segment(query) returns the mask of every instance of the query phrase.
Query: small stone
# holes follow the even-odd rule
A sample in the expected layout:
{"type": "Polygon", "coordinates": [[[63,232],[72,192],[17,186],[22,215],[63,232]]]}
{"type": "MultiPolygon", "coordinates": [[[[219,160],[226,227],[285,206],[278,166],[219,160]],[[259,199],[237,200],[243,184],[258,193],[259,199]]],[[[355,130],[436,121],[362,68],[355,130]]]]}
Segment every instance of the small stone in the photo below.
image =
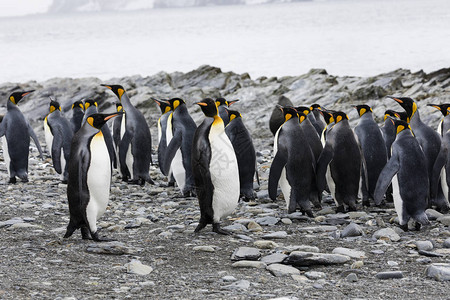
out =
{"type": "Polygon", "coordinates": [[[422,255],[429,257],[443,257],[444,255],[437,252],[427,251],[423,250],[419,250],[418,252],[421,256],[422,255]]]}
{"type": "Polygon", "coordinates": [[[293,274],[293,275],[290,276],[296,281],[302,283],[304,283],[310,280],[306,277],[307,276],[293,274]]]}
{"type": "Polygon", "coordinates": [[[135,274],[140,275],[146,275],[150,274],[153,270],[153,268],[147,265],[142,264],[139,260],[135,259],[134,259],[129,262],[130,263],[125,264],[125,265],[127,269],[127,273],[135,274]]]}
{"type": "Polygon", "coordinates": [[[185,228],[185,226],[180,224],[178,225],[173,225],[167,226],[168,231],[169,230],[178,231],[183,231],[185,228]]]}
{"type": "Polygon", "coordinates": [[[384,254],[384,251],[382,250],[377,249],[375,250],[371,250],[371,253],[379,255],[384,254]]]}
{"type": "Polygon", "coordinates": [[[310,220],[309,217],[300,212],[296,212],[292,213],[285,216],[291,220],[294,220],[302,222],[306,222],[310,220]]]}
{"type": "Polygon", "coordinates": [[[276,263],[282,263],[288,256],[288,255],[281,253],[275,253],[268,255],[261,258],[261,262],[263,262],[267,264],[268,265],[276,263]]]}
{"type": "Polygon", "coordinates": [[[272,226],[278,223],[280,219],[272,216],[265,216],[267,217],[258,218],[255,220],[259,225],[264,226],[272,226]]]}
{"type": "Polygon", "coordinates": [[[359,236],[363,235],[363,231],[361,227],[353,222],[349,224],[342,230],[341,235],[342,238],[348,237],[352,237],[359,236]]]}
{"type": "Polygon", "coordinates": [[[357,258],[357,259],[361,258],[365,258],[365,252],[347,248],[338,247],[338,248],[333,249],[332,253],[335,254],[339,254],[348,256],[352,258],[357,258]]]}
{"type": "Polygon", "coordinates": [[[449,281],[450,279],[450,263],[434,263],[436,264],[432,264],[426,268],[426,275],[438,281],[449,281]]]}
{"type": "Polygon", "coordinates": [[[259,249],[250,247],[239,247],[239,248],[235,250],[231,256],[231,260],[235,261],[240,260],[258,260],[261,256],[259,249]]]}
{"type": "Polygon", "coordinates": [[[373,237],[376,239],[388,239],[391,241],[395,242],[400,240],[401,239],[398,233],[396,233],[393,229],[389,228],[384,228],[377,231],[373,234],[373,237]]]}
{"type": "Polygon", "coordinates": [[[364,266],[364,262],[362,261],[356,261],[351,265],[351,269],[359,269],[363,267],[364,266]]]}
{"type": "Polygon", "coordinates": [[[329,207],[326,207],[321,210],[317,212],[317,215],[321,215],[334,214],[335,212],[333,208],[329,207]]]}
{"type": "Polygon", "coordinates": [[[286,247],[290,252],[295,251],[311,252],[318,253],[320,252],[320,250],[319,248],[315,246],[305,245],[292,245],[294,246],[290,246],[286,247]]]}
{"type": "Polygon", "coordinates": [[[40,226],[38,226],[33,224],[27,223],[16,223],[12,225],[8,228],[6,229],[11,230],[17,229],[30,228],[36,228],[40,226]]]}
{"type": "Polygon", "coordinates": [[[292,223],[291,219],[287,218],[283,218],[282,217],[281,222],[286,225],[291,225],[293,222],[292,223]]]}
{"type": "Polygon", "coordinates": [[[323,285],[318,283],[314,283],[316,284],[313,284],[313,287],[317,289],[323,289],[323,285]]]}
{"type": "Polygon", "coordinates": [[[272,241],[268,240],[258,240],[253,243],[255,247],[259,248],[260,249],[272,249],[278,247],[278,244],[272,241]]]}
{"type": "Polygon", "coordinates": [[[168,231],[164,231],[160,233],[159,232],[158,237],[159,237],[167,239],[171,237],[173,234],[172,232],[168,231]]]}
{"type": "Polygon", "coordinates": [[[351,283],[359,281],[358,280],[358,278],[356,274],[355,273],[351,273],[346,276],[346,281],[351,283]]]}
{"type": "Polygon", "coordinates": [[[192,249],[195,251],[208,252],[215,252],[215,251],[214,247],[210,246],[196,246],[192,249]]]}
{"type": "Polygon", "coordinates": [[[399,265],[400,264],[394,261],[387,261],[387,264],[392,267],[395,267],[399,265]]]}
{"type": "Polygon", "coordinates": [[[263,235],[262,238],[265,239],[283,239],[287,238],[288,235],[286,231],[278,231],[276,232],[275,232],[263,235]]]}
{"type": "Polygon", "coordinates": [[[346,263],[351,260],[349,256],[337,254],[315,253],[309,252],[293,251],[285,261],[285,263],[300,267],[304,266],[319,265],[323,265],[342,264],[346,263]]]}
{"type": "Polygon", "coordinates": [[[448,238],[444,241],[443,246],[443,247],[448,248],[450,248],[450,238],[448,238]]]}
{"type": "Polygon", "coordinates": [[[403,273],[400,271],[387,271],[385,272],[380,272],[375,275],[376,278],[379,279],[396,279],[403,278],[403,273]]]}
{"type": "Polygon", "coordinates": [[[449,215],[445,215],[437,219],[437,221],[446,226],[450,226],[450,217],[449,215]]]}
{"type": "Polygon", "coordinates": [[[325,221],[326,219],[326,217],[322,215],[320,216],[318,216],[314,218],[314,221],[320,223],[325,221]]]}
{"type": "Polygon", "coordinates": [[[232,264],[232,267],[237,268],[254,268],[261,269],[266,268],[267,264],[261,261],[253,261],[245,260],[241,260],[232,264]]]}
{"type": "Polygon", "coordinates": [[[367,213],[363,211],[352,211],[347,213],[350,219],[357,219],[362,218],[367,216],[367,213]]]}
{"type": "Polygon", "coordinates": [[[259,224],[254,221],[252,221],[247,224],[247,229],[252,231],[255,232],[259,232],[263,231],[263,228],[259,224]]]}
{"type": "Polygon", "coordinates": [[[444,216],[442,213],[435,211],[437,210],[431,209],[427,209],[425,212],[427,216],[430,221],[434,220],[438,220],[437,219],[444,216]]]}
{"type": "Polygon", "coordinates": [[[448,248],[444,248],[440,249],[436,249],[434,252],[435,252],[444,256],[450,256],[450,249],[448,248]]]}
{"type": "Polygon", "coordinates": [[[243,225],[238,223],[234,223],[234,224],[223,227],[221,228],[224,229],[225,231],[236,232],[243,232],[247,231],[247,228],[243,225]]]}
{"type": "Polygon", "coordinates": [[[416,241],[415,244],[418,250],[429,251],[433,249],[433,245],[431,241],[416,241]]]}
{"type": "Polygon", "coordinates": [[[225,276],[221,278],[223,282],[232,282],[237,281],[237,280],[234,276],[228,275],[226,276],[225,276]]]}
{"type": "Polygon", "coordinates": [[[322,279],[326,278],[326,274],[323,272],[312,271],[308,271],[307,273],[306,271],[304,275],[309,279],[314,280],[322,279]]]}
{"type": "Polygon", "coordinates": [[[310,232],[314,233],[323,232],[332,232],[337,230],[339,229],[335,226],[325,225],[321,226],[316,226],[304,227],[297,229],[301,232],[310,232]]]}
{"type": "Polygon", "coordinates": [[[230,290],[247,290],[250,286],[250,282],[247,280],[240,280],[235,282],[234,282],[229,285],[221,287],[223,288],[221,289],[230,290]]]}
{"type": "Polygon", "coordinates": [[[98,243],[89,244],[86,250],[87,252],[99,254],[119,255],[128,254],[135,254],[138,250],[128,247],[123,243],[115,241],[110,242],[98,243]]]}
{"type": "Polygon", "coordinates": [[[272,264],[268,266],[267,269],[271,274],[277,277],[280,277],[294,275],[300,275],[300,271],[297,269],[293,267],[281,264],[272,264]]]}
{"type": "Polygon", "coordinates": [[[424,258],[418,258],[417,257],[416,262],[424,264],[428,264],[432,262],[432,260],[430,258],[426,257],[424,258]]]}

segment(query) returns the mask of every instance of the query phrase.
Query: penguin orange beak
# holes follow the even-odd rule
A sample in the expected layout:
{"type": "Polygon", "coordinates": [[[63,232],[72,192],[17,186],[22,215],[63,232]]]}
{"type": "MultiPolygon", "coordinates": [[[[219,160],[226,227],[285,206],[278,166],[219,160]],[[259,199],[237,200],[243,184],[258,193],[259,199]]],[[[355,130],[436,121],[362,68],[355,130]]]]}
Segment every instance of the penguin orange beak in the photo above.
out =
{"type": "Polygon", "coordinates": [[[229,106],[239,101],[239,99],[235,99],[237,100],[228,101],[228,106],[229,106]]]}
{"type": "Polygon", "coordinates": [[[403,103],[403,101],[395,97],[391,96],[385,96],[392,99],[399,103],[403,103]]]}
{"type": "Polygon", "coordinates": [[[119,115],[121,115],[124,113],[122,112],[118,112],[116,113],[115,113],[111,115],[106,116],[104,119],[106,121],[110,119],[119,115]]]}
{"type": "Polygon", "coordinates": [[[24,92],[21,96],[24,97],[29,94],[35,91],[36,90],[32,90],[24,92]]]}
{"type": "Polygon", "coordinates": [[[439,110],[442,110],[441,107],[435,104],[427,104],[427,106],[430,106],[435,108],[439,110]]]}
{"type": "Polygon", "coordinates": [[[207,106],[207,104],[203,102],[196,102],[195,104],[202,106],[207,106]]]}
{"type": "Polygon", "coordinates": [[[105,87],[111,90],[112,90],[112,87],[108,85],[104,84],[100,84],[100,85],[105,87]]]}

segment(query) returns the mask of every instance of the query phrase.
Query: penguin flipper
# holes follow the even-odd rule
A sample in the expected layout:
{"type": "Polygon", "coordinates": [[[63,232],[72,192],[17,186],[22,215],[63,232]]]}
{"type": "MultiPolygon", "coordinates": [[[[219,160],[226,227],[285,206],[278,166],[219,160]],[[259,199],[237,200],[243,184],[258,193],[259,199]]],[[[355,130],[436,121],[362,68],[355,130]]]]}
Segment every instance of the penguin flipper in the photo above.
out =
{"type": "MultiPolygon", "coordinates": [[[[445,167],[448,150],[444,145],[443,143],[440,150],[440,151],[435,161],[430,179],[430,194],[432,199],[433,199],[438,195],[439,180],[441,173],[442,168],[445,167]]],[[[441,178],[442,181],[443,179],[446,183],[447,178],[441,178]]]]}
{"type": "Polygon", "coordinates": [[[383,196],[385,194],[387,189],[391,183],[393,176],[399,171],[400,165],[398,155],[393,154],[390,159],[381,172],[378,178],[375,189],[374,194],[374,199],[375,205],[381,205],[383,196]]]}
{"type": "Polygon", "coordinates": [[[58,174],[62,174],[61,157],[62,139],[62,135],[60,134],[55,134],[53,138],[51,153],[52,153],[53,166],[55,170],[58,174]]]}
{"type": "Polygon", "coordinates": [[[163,174],[168,173],[173,159],[174,158],[176,153],[181,146],[182,142],[182,132],[179,130],[175,130],[174,134],[170,142],[167,146],[165,156],[163,162],[163,174]]]}
{"type": "Polygon", "coordinates": [[[285,166],[287,162],[287,155],[288,154],[281,150],[283,149],[278,149],[278,150],[274,158],[270,168],[269,177],[268,190],[269,188],[269,197],[274,201],[276,200],[277,194],[278,183],[281,176],[282,171],[285,166]]]}
{"type": "Polygon", "coordinates": [[[321,194],[324,189],[325,189],[326,183],[326,175],[327,167],[332,160],[333,158],[333,151],[332,146],[328,143],[326,143],[324,148],[318,159],[316,167],[316,182],[319,194],[321,194]]]}
{"type": "Polygon", "coordinates": [[[27,124],[28,126],[28,132],[31,137],[33,140],[39,152],[39,155],[41,159],[43,159],[43,155],[41,147],[38,139],[34,131],[30,125],[31,124],[27,124]]]}

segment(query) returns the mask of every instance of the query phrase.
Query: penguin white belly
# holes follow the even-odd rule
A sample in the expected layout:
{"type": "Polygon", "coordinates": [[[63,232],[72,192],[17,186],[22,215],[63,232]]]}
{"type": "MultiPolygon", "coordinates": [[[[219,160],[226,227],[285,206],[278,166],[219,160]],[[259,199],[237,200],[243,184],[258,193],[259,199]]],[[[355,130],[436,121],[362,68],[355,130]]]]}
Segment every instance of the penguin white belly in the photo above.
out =
{"type": "Polygon", "coordinates": [[[10,162],[11,160],[9,155],[8,146],[7,140],[5,136],[3,136],[2,139],[2,145],[4,161],[6,165],[8,174],[9,176],[11,175],[10,168],[10,162]]]}
{"type": "Polygon", "coordinates": [[[330,164],[327,166],[326,177],[326,181],[331,195],[337,206],[339,206],[339,204],[336,199],[336,192],[335,194],[336,188],[335,183],[331,175],[331,171],[330,164]]]}
{"type": "Polygon", "coordinates": [[[400,194],[398,179],[397,174],[393,176],[392,182],[393,194],[394,206],[398,216],[399,220],[399,224],[402,225],[404,224],[403,213],[403,201],[400,194]]]}
{"type": "MultiPolygon", "coordinates": [[[[132,148],[132,144],[130,143],[127,151],[125,160],[126,164],[127,167],[130,173],[130,177],[133,178],[134,178],[133,166],[134,160],[131,149],[132,148]]],[[[121,139],[122,139],[124,134],[125,134],[126,128],[126,114],[124,114],[122,118],[120,134],[121,139]]]]}
{"type": "MultiPolygon", "coordinates": [[[[210,168],[211,180],[214,187],[212,206],[214,214],[213,221],[217,223],[224,216],[231,214],[237,206],[239,200],[240,188],[238,168],[237,161],[233,147],[222,126],[222,130],[214,128],[214,124],[213,124],[210,131],[209,138],[211,145],[211,155],[210,168]]],[[[215,126],[220,127],[220,125],[215,126]]]]}
{"type": "Polygon", "coordinates": [[[161,118],[159,118],[157,123],[158,133],[158,143],[160,142],[162,134],[161,122],[161,118]]]}
{"type": "MultiPolygon", "coordinates": [[[[170,145],[169,144],[173,137],[172,126],[172,118],[173,116],[171,112],[168,118],[167,117],[166,130],[166,145],[170,145]]],[[[171,178],[173,173],[172,164],[171,165],[169,171],[168,176],[169,180],[171,178]]]]}
{"type": "Polygon", "coordinates": [[[89,223],[90,230],[93,232],[97,231],[96,221],[104,214],[108,203],[110,190],[111,174],[111,167],[109,155],[103,136],[100,132],[92,140],[90,146],[91,159],[89,167],[87,171],[87,184],[89,192],[89,201],[86,209],[87,219],[89,223]]]}
{"type": "Polygon", "coordinates": [[[448,202],[449,200],[448,195],[448,191],[449,191],[447,183],[446,174],[445,166],[444,166],[441,171],[441,184],[442,190],[447,201],[448,202]]]}
{"type": "Polygon", "coordinates": [[[44,128],[45,138],[47,151],[51,157],[52,154],[52,151],[53,135],[51,132],[50,128],[48,124],[47,118],[45,118],[44,124],[44,128]]]}
{"type": "Polygon", "coordinates": [[[66,164],[66,161],[64,155],[64,151],[65,150],[61,149],[61,158],[60,156],[61,162],[61,172],[62,170],[60,177],[61,180],[64,180],[64,172],[66,164]]]}
{"type": "Polygon", "coordinates": [[[286,174],[286,169],[287,168],[283,167],[281,175],[279,180],[279,184],[283,194],[286,204],[287,209],[289,209],[290,198],[291,194],[291,187],[287,179],[286,174]]]}
{"type": "Polygon", "coordinates": [[[178,149],[172,161],[170,170],[173,172],[173,175],[178,186],[181,191],[182,192],[183,192],[185,185],[186,177],[186,173],[183,165],[181,149],[178,149]]]}

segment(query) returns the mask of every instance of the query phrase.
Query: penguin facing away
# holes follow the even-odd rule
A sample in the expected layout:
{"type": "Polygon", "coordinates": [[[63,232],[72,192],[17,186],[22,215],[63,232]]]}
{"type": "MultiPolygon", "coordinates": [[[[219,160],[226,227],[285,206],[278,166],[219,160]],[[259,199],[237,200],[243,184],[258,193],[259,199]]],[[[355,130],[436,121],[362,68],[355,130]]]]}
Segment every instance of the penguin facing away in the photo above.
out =
{"type": "Polygon", "coordinates": [[[67,183],[68,177],[68,162],[70,155],[70,148],[73,135],[73,128],[69,122],[62,114],[60,104],[51,98],[49,113],[44,120],[44,130],[47,149],[51,156],[52,157],[53,165],[57,173],[61,175],[61,179],[63,183],[67,183]]]}
{"type": "Polygon", "coordinates": [[[212,224],[214,232],[221,234],[229,234],[228,232],[220,228],[220,219],[225,216],[231,214],[235,209],[238,203],[240,190],[238,165],[235,153],[232,145],[224,130],[223,120],[218,115],[218,109],[214,100],[207,98],[195,104],[200,106],[206,117],[197,129],[193,140],[192,165],[197,195],[199,202],[201,215],[199,223],[194,232],[198,232],[208,224],[212,224]]]}
{"type": "Polygon", "coordinates": [[[74,135],[71,146],[71,153],[69,161],[69,173],[67,189],[67,193],[70,215],[70,220],[64,238],[70,237],[76,229],[81,229],[82,238],[88,240],[91,236],[94,241],[101,241],[105,240],[99,237],[96,222],[105,213],[109,198],[112,171],[107,147],[102,133],[100,129],[108,120],[120,114],[121,113],[101,114],[97,114],[89,116],[78,132],[74,135]]]}
{"type": "Polygon", "coordinates": [[[107,85],[101,84],[113,92],[119,99],[122,105],[125,114],[122,117],[121,137],[119,147],[119,155],[120,169],[123,181],[144,185],[146,181],[147,183],[154,184],[149,175],[149,170],[151,162],[151,134],[145,118],[141,112],[133,106],[124,88],[120,85],[107,85]]]}
{"type": "Polygon", "coordinates": [[[358,112],[360,118],[358,123],[354,130],[362,149],[364,159],[366,164],[367,178],[363,174],[362,179],[362,183],[361,187],[363,199],[363,205],[370,206],[370,199],[373,199],[374,191],[379,175],[387,162],[387,155],[386,146],[381,131],[373,117],[373,112],[371,107],[367,105],[356,105],[355,108],[358,112]]]}
{"type": "Polygon", "coordinates": [[[316,129],[319,135],[319,137],[322,133],[327,124],[322,118],[321,115],[320,111],[324,109],[318,104],[313,104],[310,106],[310,110],[314,116],[316,121],[313,125],[316,129]]]}
{"type": "Polygon", "coordinates": [[[290,99],[283,95],[282,94],[279,99],[276,106],[274,108],[271,115],[269,122],[269,126],[270,130],[274,136],[279,128],[285,121],[284,115],[283,114],[279,107],[292,107],[294,106],[290,99]]]}
{"type": "Polygon", "coordinates": [[[170,169],[171,169],[178,186],[185,197],[195,196],[195,189],[194,178],[192,172],[191,158],[193,138],[197,127],[189,113],[186,106],[185,101],[179,98],[173,98],[168,101],[172,111],[167,120],[167,132],[173,136],[168,143],[164,159],[163,160],[163,172],[168,174],[170,169]]]}
{"type": "Polygon", "coordinates": [[[408,229],[408,222],[411,217],[416,221],[416,229],[419,230],[421,225],[430,224],[425,212],[429,195],[429,182],[425,156],[418,142],[411,132],[411,127],[407,122],[400,120],[391,120],[395,124],[397,135],[396,139],[392,145],[392,155],[388,162],[383,169],[378,179],[374,195],[374,199],[377,204],[381,203],[383,195],[391,182],[394,190],[394,205],[399,219],[400,227],[407,232],[408,229]]]}
{"type": "Polygon", "coordinates": [[[216,102],[217,107],[218,105],[219,117],[221,117],[224,123],[224,126],[227,126],[229,122],[229,117],[227,111],[228,108],[233,104],[239,101],[240,100],[227,101],[226,99],[222,98],[218,98],[217,97],[216,102]]]}
{"type": "Polygon", "coordinates": [[[391,110],[386,110],[384,116],[384,125],[380,128],[385,142],[386,149],[388,160],[391,156],[391,146],[394,141],[396,137],[396,129],[394,124],[389,117],[401,119],[405,121],[406,121],[406,113],[404,112],[398,112],[391,110]]]}
{"type": "Polygon", "coordinates": [[[80,128],[81,127],[84,115],[84,105],[82,101],[80,100],[76,101],[72,104],[72,117],[71,122],[73,133],[76,133],[80,128]]]}
{"type": "Polygon", "coordinates": [[[24,182],[28,182],[28,161],[30,140],[30,136],[34,141],[39,153],[41,159],[43,158],[40,144],[34,131],[27,121],[17,105],[21,99],[33,91],[15,92],[10,95],[7,101],[7,111],[0,125],[0,137],[2,137],[2,142],[3,154],[8,173],[10,178],[8,183],[16,183],[16,176],[20,178],[24,182]]]}
{"type": "Polygon", "coordinates": [[[244,198],[244,201],[253,200],[255,197],[253,189],[253,179],[256,175],[258,183],[260,183],[256,169],[256,152],[250,135],[242,120],[242,116],[238,111],[228,110],[229,119],[230,121],[225,128],[225,131],[233,146],[236,156],[239,168],[240,196],[244,198]]]}
{"type": "Polygon", "coordinates": [[[315,174],[315,159],[300,125],[307,117],[302,113],[298,113],[294,108],[288,107],[283,107],[282,111],[285,117],[285,121],[280,127],[275,135],[274,142],[274,152],[275,156],[271,165],[269,175],[269,197],[275,201],[277,196],[277,188],[279,183],[286,202],[288,213],[294,213],[298,206],[301,211],[310,217],[314,217],[310,205],[311,192],[315,174]]]}

